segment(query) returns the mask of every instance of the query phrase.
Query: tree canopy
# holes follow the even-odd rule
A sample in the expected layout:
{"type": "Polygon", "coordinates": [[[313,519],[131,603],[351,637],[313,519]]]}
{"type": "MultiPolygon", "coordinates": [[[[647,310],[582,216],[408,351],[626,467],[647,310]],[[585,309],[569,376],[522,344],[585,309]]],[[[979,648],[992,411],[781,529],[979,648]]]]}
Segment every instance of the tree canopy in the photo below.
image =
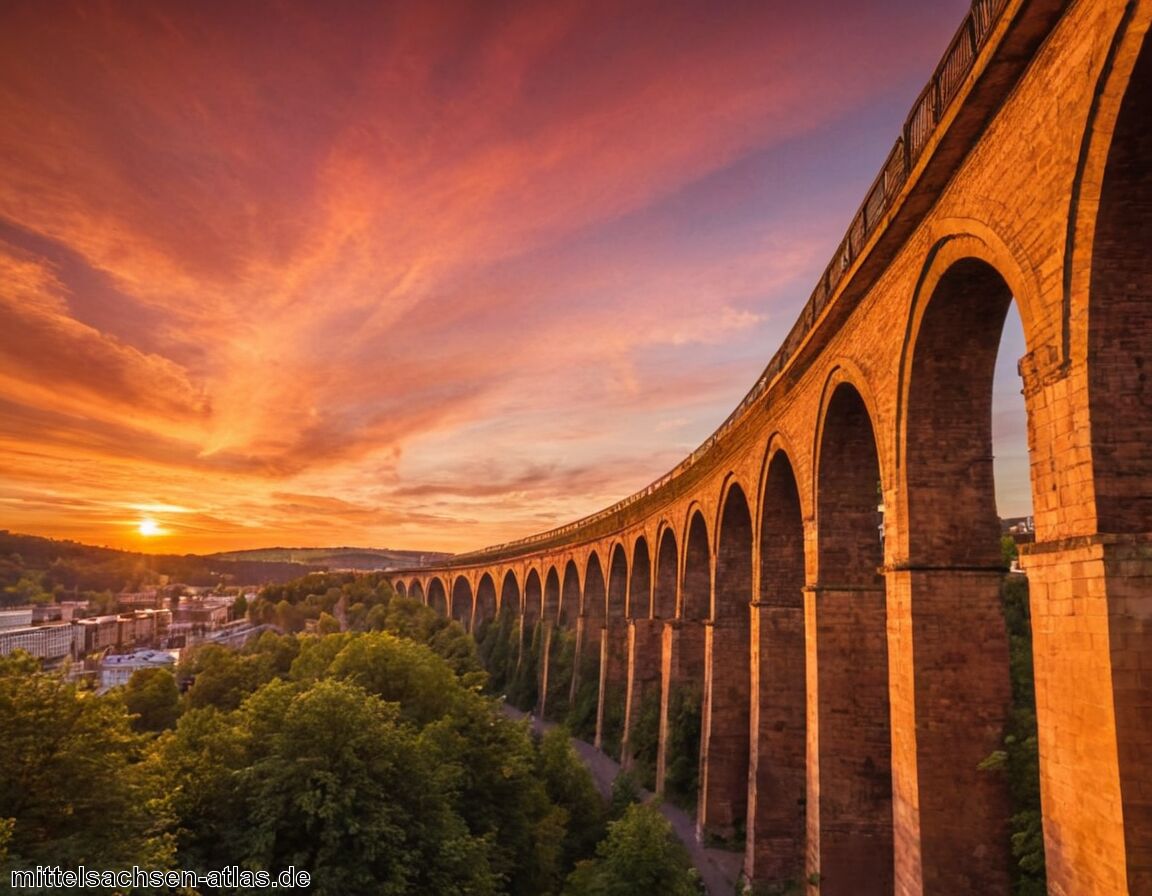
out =
{"type": "MultiPolygon", "coordinates": [[[[486,686],[474,641],[460,626],[415,601],[397,597],[379,576],[315,576],[264,590],[249,611],[287,617],[310,632],[266,633],[241,650],[206,644],[187,653],[174,676],[163,669],[138,673],[123,687],[102,695],[47,671],[29,657],[0,658],[0,861],[7,868],[46,864],[212,870],[234,865],[277,873],[290,867],[310,872],[316,895],[346,893],[553,896],[618,866],[616,845],[569,881],[574,868],[592,856],[605,832],[608,810],[562,728],[536,739],[525,722],[510,719],[486,686]]],[[[631,821],[614,836],[631,844],[626,834],[640,822],[631,821]]]]}

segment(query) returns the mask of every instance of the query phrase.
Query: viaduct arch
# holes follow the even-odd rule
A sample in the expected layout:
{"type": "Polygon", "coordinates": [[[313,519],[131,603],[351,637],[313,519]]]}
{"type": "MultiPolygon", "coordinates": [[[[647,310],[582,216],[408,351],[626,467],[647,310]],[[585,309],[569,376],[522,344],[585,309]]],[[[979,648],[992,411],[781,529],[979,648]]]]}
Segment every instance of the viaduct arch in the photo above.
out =
{"type": "Polygon", "coordinates": [[[755,882],[801,881],[819,895],[1007,893],[1004,788],[976,765],[1000,745],[1009,704],[1007,644],[997,599],[1002,568],[991,470],[990,381],[1004,315],[1015,301],[1028,349],[1018,364],[1024,386],[1036,540],[1021,556],[1030,584],[1043,817],[1050,894],[1152,894],[1152,125],[1152,0],[977,0],[910,115],[891,153],[800,317],[757,383],[716,433],[662,479],[599,513],[547,532],[453,558],[439,567],[396,571],[394,585],[469,626],[513,606],[525,633],[542,624],[576,645],[568,679],[550,680],[546,648],[539,699],[589,705],[585,733],[627,763],[650,763],[658,789],[687,785],[694,791],[699,833],[745,837],[744,874],[755,882]],[[701,706],[698,743],[671,743],[670,712],[695,686],[701,706]],[[659,712],[658,743],[649,747],[637,734],[646,706],[659,712]]]}

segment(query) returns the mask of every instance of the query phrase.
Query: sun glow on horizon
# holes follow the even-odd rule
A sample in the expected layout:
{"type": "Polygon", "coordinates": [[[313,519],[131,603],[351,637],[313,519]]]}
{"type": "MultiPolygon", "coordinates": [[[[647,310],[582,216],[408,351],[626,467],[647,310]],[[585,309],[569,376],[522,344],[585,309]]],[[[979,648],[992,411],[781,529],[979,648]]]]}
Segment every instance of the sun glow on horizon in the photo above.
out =
{"type": "Polygon", "coordinates": [[[144,537],[153,537],[167,534],[165,530],[154,520],[150,518],[144,518],[137,524],[137,530],[140,535],[144,537]]]}

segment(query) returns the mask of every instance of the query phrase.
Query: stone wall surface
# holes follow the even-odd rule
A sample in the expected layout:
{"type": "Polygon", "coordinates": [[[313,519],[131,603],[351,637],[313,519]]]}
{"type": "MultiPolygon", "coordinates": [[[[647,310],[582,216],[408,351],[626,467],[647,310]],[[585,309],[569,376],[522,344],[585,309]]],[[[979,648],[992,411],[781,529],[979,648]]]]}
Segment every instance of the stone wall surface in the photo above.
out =
{"type": "MultiPolygon", "coordinates": [[[[805,893],[961,894],[1009,892],[1005,793],[974,764],[998,746],[1009,709],[1007,644],[998,606],[998,530],[991,476],[990,377],[1005,311],[1014,300],[1024,326],[1027,354],[1019,360],[1026,402],[1036,542],[1022,557],[1031,588],[1044,828],[1051,894],[1152,894],[1152,284],[1152,0],[1007,0],[908,174],[851,254],[764,387],[714,440],[654,488],[584,522],[532,539],[453,559],[440,568],[396,572],[394,580],[447,613],[449,596],[477,594],[485,574],[520,601],[517,613],[555,623],[556,606],[524,606],[527,580],[564,582],[560,623],[577,630],[580,655],[600,658],[601,726],[606,702],[621,701],[633,721],[639,700],[659,694],[665,738],[670,690],[694,682],[704,698],[700,834],[745,838],[745,871],[756,882],[804,881],[805,893]],[[747,508],[724,524],[735,486],[747,508]]],[[[471,616],[473,626],[494,609],[489,583],[471,616]]],[[[656,776],[667,772],[663,739],[656,776]]]]}

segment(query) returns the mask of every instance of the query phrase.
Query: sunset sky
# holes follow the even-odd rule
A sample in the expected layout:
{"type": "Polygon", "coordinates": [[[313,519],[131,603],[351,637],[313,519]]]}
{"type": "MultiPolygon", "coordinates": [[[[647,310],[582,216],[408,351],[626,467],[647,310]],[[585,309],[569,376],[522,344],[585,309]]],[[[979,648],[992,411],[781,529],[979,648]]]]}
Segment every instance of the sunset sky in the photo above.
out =
{"type": "MultiPolygon", "coordinates": [[[[184,552],[278,545],[352,545],[460,551],[529,534],[602,508],[660,476],[709,435],[753,383],[793,322],[967,7],[963,0],[756,2],[232,2],[9,2],[0,16],[0,528],[134,549],[184,552]]],[[[1002,413],[1017,441],[1024,421],[1002,413]]],[[[1027,512],[1017,494],[1000,511],[1027,512]]]]}

